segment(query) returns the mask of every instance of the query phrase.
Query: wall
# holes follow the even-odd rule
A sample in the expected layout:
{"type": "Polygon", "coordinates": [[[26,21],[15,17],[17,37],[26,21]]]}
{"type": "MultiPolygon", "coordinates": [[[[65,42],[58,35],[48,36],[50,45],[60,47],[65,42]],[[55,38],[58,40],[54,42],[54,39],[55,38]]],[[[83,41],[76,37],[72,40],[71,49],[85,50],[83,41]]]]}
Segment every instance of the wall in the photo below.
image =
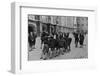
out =
{"type": "MultiPolygon", "coordinates": [[[[100,48],[100,25],[99,27],[100,23],[100,0],[1,0],[0,3],[0,10],[1,8],[0,15],[0,37],[1,35],[0,40],[0,76],[12,76],[14,75],[8,72],[8,71],[10,68],[10,61],[11,53],[10,55],[11,50],[10,52],[11,48],[11,7],[10,9],[11,5],[10,7],[11,2],[16,1],[21,2],[25,2],[34,3],[34,6],[41,6],[39,5],[48,7],[52,6],[53,7],[62,7],[64,8],[68,6],[66,5],[79,6],[93,6],[97,7],[98,11],[97,12],[97,20],[95,21],[99,21],[96,23],[99,25],[96,25],[96,44],[93,44],[98,46],[96,47],[94,52],[95,56],[95,61],[96,67],[92,67],[88,69],[84,68],[69,69],[64,71],[48,73],[44,73],[36,74],[38,73],[32,74],[25,74],[22,76],[32,76],[30,75],[35,76],[77,76],[75,75],[80,76],[100,76],[100,50],[99,46],[100,48]]],[[[17,76],[19,76],[18,74],[17,76]]]]}

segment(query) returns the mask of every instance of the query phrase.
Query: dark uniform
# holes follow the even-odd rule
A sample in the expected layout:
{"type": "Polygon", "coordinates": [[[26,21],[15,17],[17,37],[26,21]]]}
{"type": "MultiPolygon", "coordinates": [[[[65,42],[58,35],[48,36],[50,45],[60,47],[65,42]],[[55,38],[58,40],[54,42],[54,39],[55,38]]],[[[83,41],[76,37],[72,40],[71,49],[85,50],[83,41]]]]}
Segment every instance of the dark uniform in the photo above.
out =
{"type": "Polygon", "coordinates": [[[74,33],[75,41],[75,45],[77,48],[79,40],[78,33],[74,33]]]}
{"type": "Polygon", "coordinates": [[[84,35],[82,34],[80,34],[80,45],[83,46],[84,39],[84,35]]]}

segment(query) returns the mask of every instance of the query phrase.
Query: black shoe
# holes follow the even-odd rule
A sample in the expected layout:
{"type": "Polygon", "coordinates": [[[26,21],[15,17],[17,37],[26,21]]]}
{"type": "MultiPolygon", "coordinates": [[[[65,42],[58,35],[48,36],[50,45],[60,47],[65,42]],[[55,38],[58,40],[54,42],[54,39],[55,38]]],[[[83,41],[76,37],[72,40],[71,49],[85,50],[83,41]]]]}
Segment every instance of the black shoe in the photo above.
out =
{"type": "Polygon", "coordinates": [[[39,58],[42,59],[43,59],[43,57],[39,58]]]}
{"type": "Polygon", "coordinates": [[[46,58],[42,59],[45,60],[46,60],[46,58]]]}

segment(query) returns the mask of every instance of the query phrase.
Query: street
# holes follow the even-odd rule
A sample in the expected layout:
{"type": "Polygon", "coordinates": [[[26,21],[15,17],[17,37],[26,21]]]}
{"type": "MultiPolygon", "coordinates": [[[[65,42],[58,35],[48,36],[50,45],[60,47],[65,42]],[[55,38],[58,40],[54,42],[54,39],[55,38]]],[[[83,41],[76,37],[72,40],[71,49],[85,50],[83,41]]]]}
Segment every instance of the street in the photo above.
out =
{"type": "MultiPolygon", "coordinates": [[[[88,58],[88,45],[87,41],[88,43],[87,38],[89,37],[85,36],[84,43],[84,45],[81,49],[80,44],[76,49],[74,42],[74,37],[70,37],[72,38],[71,47],[71,51],[67,53],[63,54],[65,55],[60,55],[52,59],[52,60],[55,59],[53,60],[58,59],[77,59],[84,58],[88,58]]],[[[43,60],[41,59],[40,58],[42,53],[42,49],[38,48],[39,49],[33,49],[33,50],[29,52],[28,57],[29,62],[30,61],[35,60],[43,60]]]]}

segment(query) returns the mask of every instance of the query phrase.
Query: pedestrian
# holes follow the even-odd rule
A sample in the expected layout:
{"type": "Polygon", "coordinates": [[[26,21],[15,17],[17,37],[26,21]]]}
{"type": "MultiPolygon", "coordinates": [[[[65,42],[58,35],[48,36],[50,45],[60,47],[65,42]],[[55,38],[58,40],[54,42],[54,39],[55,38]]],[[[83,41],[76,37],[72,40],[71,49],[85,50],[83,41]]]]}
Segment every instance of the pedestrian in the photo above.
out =
{"type": "Polygon", "coordinates": [[[29,32],[28,39],[29,47],[29,51],[32,51],[32,47],[33,43],[32,45],[33,41],[32,32],[29,32]]]}
{"type": "Polygon", "coordinates": [[[36,32],[34,32],[32,33],[33,37],[33,49],[35,49],[36,39],[37,37],[36,32]]]}
{"type": "Polygon", "coordinates": [[[81,32],[79,37],[80,39],[79,43],[80,41],[80,47],[83,47],[84,39],[84,34],[82,33],[81,32]]]}
{"type": "Polygon", "coordinates": [[[75,43],[75,47],[78,47],[79,37],[78,33],[76,32],[74,32],[75,43]]]}
{"type": "Polygon", "coordinates": [[[41,57],[40,59],[42,59],[46,60],[47,58],[49,49],[48,44],[48,36],[45,36],[43,42],[43,47],[41,57]]]}
{"type": "Polygon", "coordinates": [[[36,49],[40,49],[41,47],[41,39],[38,35],[38,37],[36,37],[35,43],[35,47],[36,49]]]}

